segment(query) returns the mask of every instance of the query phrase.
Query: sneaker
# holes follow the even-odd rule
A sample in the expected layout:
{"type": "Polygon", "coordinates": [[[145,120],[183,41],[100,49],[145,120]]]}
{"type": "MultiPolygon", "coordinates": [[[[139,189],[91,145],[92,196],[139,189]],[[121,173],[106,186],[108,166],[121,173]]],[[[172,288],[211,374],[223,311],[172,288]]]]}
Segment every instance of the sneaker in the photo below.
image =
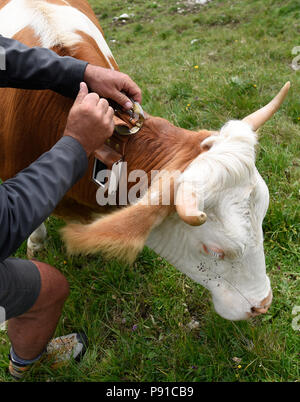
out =
{"type": "Polygon", "coordinates": [[[23,365],[16,362],[12,360],[10,354],[9,357],[10,361],[9,366],[9,371],[12,376],[16,379],[22,379],[26,373],[35,365],[38,363],[46,361],[50,362],[52,370],[67,364],[72,358],[77,362],[81,360],[87,349],[88,343],[87,336],[83,333],[74,333],[68,335],[55,338],[50,341],[46,348],[46,350],[38,361],[31,364],[23,365]]]}
{"type": "Polygon", "coordinates": [[[78,362],[81,360],[87,349],[88,341],[86,335],[83,333],[74,333],[68,335],[55,338],[47,345],[46,351],[44,355],[47,360],[51,362],[51,367],[56,368],[67,363],[72,359],[78,362]]]}

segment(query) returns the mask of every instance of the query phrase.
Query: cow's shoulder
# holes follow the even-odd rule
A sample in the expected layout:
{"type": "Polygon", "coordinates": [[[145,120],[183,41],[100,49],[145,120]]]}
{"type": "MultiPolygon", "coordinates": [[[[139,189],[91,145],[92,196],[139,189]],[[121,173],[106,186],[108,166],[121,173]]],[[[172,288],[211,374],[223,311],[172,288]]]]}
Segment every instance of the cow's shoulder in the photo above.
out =
{"type": "Polygon", "coordinates": [[[82,59],[94,64],[114,69],[118,68],[110,49],[104,38],[103,33],[95,14],[86,0],[72,0],[68,1],[62,0],[28,0],[18,1],[13,0],[2,2],[0,10],[0,33],[4,36],[16,39],[29,46],[39,46],[52,49],[62,55],[67,55],[82,59]]]}

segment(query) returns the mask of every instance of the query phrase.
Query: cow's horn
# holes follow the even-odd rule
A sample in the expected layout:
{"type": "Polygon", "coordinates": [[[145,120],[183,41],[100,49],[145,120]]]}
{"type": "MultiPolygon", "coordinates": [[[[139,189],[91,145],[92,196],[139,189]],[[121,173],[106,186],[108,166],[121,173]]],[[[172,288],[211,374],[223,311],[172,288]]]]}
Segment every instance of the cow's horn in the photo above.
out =
{"type": "Polygon", "coordinates": [[[287,82],[274,99],[268,104],[257,111],[244,118],[243,121],[251,125],[252,129],[255,131],[260,127],[273,116],[273,114],[277,112],[284,100],[289,90],[290,86],[290,82],[287,82]]]}
{"type": "Polygon", "coordinates": [[[179,185],[176,195],[176,209],[179,216],[184,222],[190,225],[195,226],[199,226],[205,223],[207,218],[206,214],[199,210],[198,206],[197,197],[195,192],[191,184],[191,183],[184,182],[179,185]]]}

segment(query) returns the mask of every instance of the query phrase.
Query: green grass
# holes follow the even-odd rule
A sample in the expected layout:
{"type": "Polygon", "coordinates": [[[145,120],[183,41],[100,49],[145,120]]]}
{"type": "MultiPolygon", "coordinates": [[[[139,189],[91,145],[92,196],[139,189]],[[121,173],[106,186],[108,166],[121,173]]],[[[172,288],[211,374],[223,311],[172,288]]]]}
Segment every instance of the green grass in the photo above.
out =
{"type": "MultiPolygon", "coordinates": [[[[107,40],[122,71],[132,76],[143,89],[143,107],[149,113],[166,118],[182,127],[192,129],[199,128],[218,129],[230,118],[242,118],[271,99],[285,82],[290,80],[292,85],[288,98],[276,116],[260,130],[260,144],[257,154],[257,166],[270,190],[270,207],[264,223],[266,262],[274,293],[274,301],[268,313],[247,322],[229,322],[217,316],[213,310],[209,293],[180,273],[147,248],[132,266],[126,266],[113,261],[104,261],[100,256],[85,258],[68,258],[57,231],[64,223],[52,217],[47,223],[49,237],[46,251],[37,257],[53,265],[64,273],[70,284],[71,294],[67,302],[57,332],[57,336],[80,328],[87,332],[90,342],[89,350],[81,363],[55,372],[46,366],[28,376],[25,381],[299,381],[299,332],[292,328],[292,307],[300,305],[299,286],[299,185],[300,71],[294,71],[291,67],[293,47],[300,45],[299,32],[300,2],[295,0],[286,1],[264,0],[214,0],[205,6],[188,7],[173,0],[150,1],[92,0],[91,2],[105,32],[107,40]],[[126,12],[136,15],[125,24],[112,22],[112,18],[126,12]],[[199,328],[190,331],[187,326],[193,317],[200,322],[199,328]],[[183,7],[184,13],[178,13],[177,7],[183,7]],[[233,357],[241,358],[240,363],[234,362],[233,357]]],[[[9,343],[5,332],[0,334],[0,381],[10,381],[6,371],[9,343]]],[[[25,244],[16,254],[25,257],[25,244]]]]}

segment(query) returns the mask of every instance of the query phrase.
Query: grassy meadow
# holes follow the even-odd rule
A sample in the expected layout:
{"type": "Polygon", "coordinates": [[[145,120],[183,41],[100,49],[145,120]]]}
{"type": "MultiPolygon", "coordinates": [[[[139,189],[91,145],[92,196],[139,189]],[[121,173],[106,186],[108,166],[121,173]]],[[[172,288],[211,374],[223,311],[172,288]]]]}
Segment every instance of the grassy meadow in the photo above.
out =
{"type": "MultiPolygon", "coordinates": [[[[257,152],[257,167],[270,190],[270,206],[264,222],[266,263],[274,294],[273,304],[267,314],[244,322],[228,322],[214,312],[209,292],[180,273],[147,247],[132,266],[105,260],[101,256],[68,258],[57,230],[65,224],[54,217],[47,220],[48,237],[46,250],[36,257],[61,269],[69,281],[71,292],[56,333],[61,336],[79,329],[87,333],[90,343],[88,351],[80,364],[71,363],[67,368],[54,371],[45,365],[27,376],[24,381],[247,381],[299,381],[300,342],[299,332],[292,327],[294,306],[300,306],[299,222],[299,194],[300,72],[291,67],[293,59],[292,49],[300,44],[300,2],[295,0],[213,0],[203,6],[176,0],[136,1],[122,0],[90,0],[104,30],[107,41],[122,71],[127,72],[143,89],[143,107],[148,113],[166,118],[176,125],[189,129],[201,128],[218,129],[229,119],[240,119],[269,101],[287,81],[291,80],[291,90],[282,108],[260,131],[260,142],[257,152]],[[126,22],[112,20],[124,13],[131,15],[126,22]],[[200,323],[199,327],[191,330],[187,325],[193,318],[200,323]]],[[[0,332],[0,381],[12,381],[7,373],[9,342],[5,332],[0,332]]],[[[26,248],[24,243],[15,255],[25,258],[26,248]]]]}

